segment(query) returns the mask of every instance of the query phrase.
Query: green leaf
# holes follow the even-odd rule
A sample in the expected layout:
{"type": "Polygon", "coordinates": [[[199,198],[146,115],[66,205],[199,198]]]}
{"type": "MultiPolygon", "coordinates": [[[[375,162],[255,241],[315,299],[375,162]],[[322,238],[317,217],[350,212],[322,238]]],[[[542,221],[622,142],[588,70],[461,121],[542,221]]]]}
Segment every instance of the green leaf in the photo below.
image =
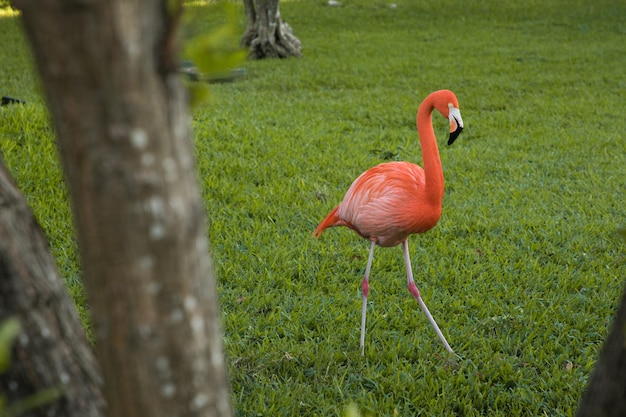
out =
{"type": "Polygon", "coordinates": [[[344,417],[360,417],[361,415],[358,406],[354,403],[350,403],[346,408],[344,412],[344,417]]]}
{"type": "Polygon", "coordinates": [[[59,398],[63,393],[62,389],[55,387],[51,387],[37,392],[27,397],[5,406],[4,410],[0,409],[0,417],[15,417],[20,416],[34,409],[50,403],[59,398]]]}
{"type": "Polygon", "coordinates": [[[21,328],[18,318],[9,318],[0,325],[0,372],[4,372],[9,367],[11,360],[11,348],[15,339],[20,332],[21,328]]]}
{"type": "Polygon", "coordinates": [[[239,24],[240,14],[240,9],[228,3],[222,3],[218,6],[224,17],[220,18],[225,21],[206,33],[194,37],[187,41],[183,50],[183,58],[192,61],[199,71],[210,78],[226,74],[231,70],[244,62],[247,56],[247,51],[240,46],[241,29],[239,24]]]}
{"type": "Polygon", "coordinates": [[[189,96],[190,106],[193,109],[197,107],[197,106],[207,100],[209,96],[209,90],[207,85],[195,83],[187,83],[187,87],[189,92],[189,96]]]}
{"type": "Polygon", "coordinates": [[[198,69],[203,73],[209,75],[215,75],[224,73],[234,68],[244,61],[247,55],[247,51],[240,49],[236,42],[236,36],[234,28],[231,24],[225,24],[214,31],[208,34],[196,37],[188,42],[184,49],[184,56],[193,61],[198,69]]]}

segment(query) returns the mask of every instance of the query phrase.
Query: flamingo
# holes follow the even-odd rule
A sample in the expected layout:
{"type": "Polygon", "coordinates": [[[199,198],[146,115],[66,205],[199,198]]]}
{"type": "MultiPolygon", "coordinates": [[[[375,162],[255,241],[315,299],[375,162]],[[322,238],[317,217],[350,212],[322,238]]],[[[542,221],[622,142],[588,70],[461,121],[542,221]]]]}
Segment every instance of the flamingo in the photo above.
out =
{"type": "Polygon", "coordinates": [[[416,121],[422,153],[424,168],[409,162],[394,162],[382,163],[362,173],[350,186],[341,203],[330,212],[315,229],[313,236],[319,238],[325,229],[337,226],[345,226],[353,230],[361,237],[370,241],[370,249],[362,284],[362,302],[360,343],[361,355],[364,355],[367,301],[369,289],[369,277],[375,246],[390,247],[402,244],[406,269],[408,290],[417,301],[427,317],[447,351],[454,353],[422,299],[413,277],[408,246],[408,237],[413,234],[426,232],[436,225],[441,215],[444,190],[444,178],[437,144],[432,122],[432,114],[435,109],[450,120],[449,146],[455,141],[463,129],[463,122],[455,94],[448,90],[439,90],[428,95],[420,105],[417,112],[416,121]]]}

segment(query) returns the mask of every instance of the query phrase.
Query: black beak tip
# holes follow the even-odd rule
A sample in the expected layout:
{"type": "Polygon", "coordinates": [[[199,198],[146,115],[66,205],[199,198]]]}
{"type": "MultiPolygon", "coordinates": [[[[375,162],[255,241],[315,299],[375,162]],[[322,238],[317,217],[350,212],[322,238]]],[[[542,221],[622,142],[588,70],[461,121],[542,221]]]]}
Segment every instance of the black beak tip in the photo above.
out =
{"type": "Polygon", "coordinates": [[[448,144],[448,145],[452,145],[456,139],[457,139],[461,132],[463,128],[459,126],[455,131],[451,132],[449,137],[448,144]]]}

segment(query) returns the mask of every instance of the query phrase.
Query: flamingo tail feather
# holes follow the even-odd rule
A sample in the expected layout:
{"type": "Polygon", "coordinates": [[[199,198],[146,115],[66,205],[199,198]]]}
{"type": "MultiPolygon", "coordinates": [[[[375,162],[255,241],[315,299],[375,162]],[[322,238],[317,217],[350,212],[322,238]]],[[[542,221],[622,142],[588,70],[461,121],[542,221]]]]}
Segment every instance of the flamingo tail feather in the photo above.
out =
{"type": "Polygon", "coordinates": [[[339,225],[340,224],[340,220],[337,213],[339,206],[336,206],[317,227],[313,233],[313,237],[319,238],[324,230],[327,228],[339,225]]]}

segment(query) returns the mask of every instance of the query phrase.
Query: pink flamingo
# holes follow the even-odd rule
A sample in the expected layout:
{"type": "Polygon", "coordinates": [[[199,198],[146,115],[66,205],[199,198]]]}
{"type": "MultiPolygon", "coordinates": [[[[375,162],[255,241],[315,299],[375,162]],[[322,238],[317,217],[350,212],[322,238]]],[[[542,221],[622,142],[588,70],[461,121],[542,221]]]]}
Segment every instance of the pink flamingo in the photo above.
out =
{"type": "Polygon", "coordinates": [[[412,234],[426,232],[436,225],[441,215],[444,190],[444,178],[435,135],[432,123],[432,114],[435,109],[450,120],[450,133],[448,145],[452,144],[463,130],[463,124],[456,95],[448,90],[440,90],[432,93],[426,97],[419,107],[416,119],[423,159],[424,168],[408,162],[391,162],[378,165],[364,172],[351,185],[340,204],[327,215],[314,231],[313,236],[319,237],[326,228],[337,226],[346,226],[371,243],[368,259],[362,285],[362,313],[360,342],[361,354],[364,355],[367,295],[369,291],[369,277],[375,245],[391,247],[402,243],[409,291],[419,304],[447,350],[454,353],[422,299],[413,277],[408,248],[408,237],[412,234]]]}

